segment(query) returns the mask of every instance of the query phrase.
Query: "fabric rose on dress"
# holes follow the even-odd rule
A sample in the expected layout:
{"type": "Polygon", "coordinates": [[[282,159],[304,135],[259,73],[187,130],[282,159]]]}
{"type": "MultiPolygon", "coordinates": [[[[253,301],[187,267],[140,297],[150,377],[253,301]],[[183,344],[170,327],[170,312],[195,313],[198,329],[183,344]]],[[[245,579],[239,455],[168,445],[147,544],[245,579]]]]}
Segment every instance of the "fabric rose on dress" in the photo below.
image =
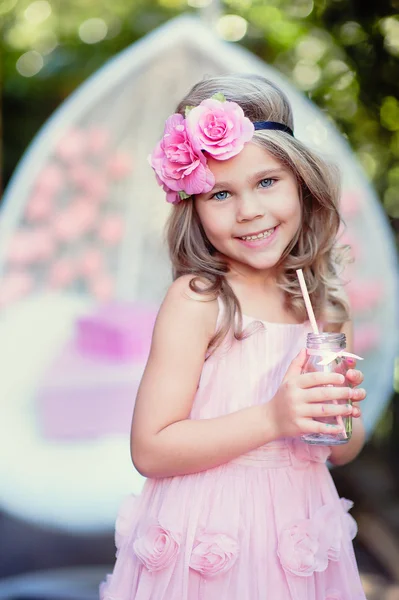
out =
{"type": "Polygon", "coordinates": [[[315,571],[323,571],[326,567],[326,556],[322,557],[322,562],[317,555],[319,550],[318,536],[310,521],[303,521],[283,531],[279,539],[278,554],[281,563],[284,569],[296,575],[303,576],[309,576],[315,571]]]}
{"type": "Polygon", "coordinates": [[[179,552],[180,546],[180,542],[175,534],[163,528],[159,525],[151,525],[148,529],[145,535],[139,538],[134,542],[133,547],[134,552],[140,560],[150,572],[158,571],[170,565],[176,558],[179,552]]]}
{"type": "Polygon", "coordinates": [[[162,140],[157,144],[153,152],[149,157],[149,162],[156,174],[157,181],[167,193],[167,201],[174,203],[180,200],[180,195],[175,193],[183,192],[182,197],[187,197],[194,194],[207,192],[211,190],[215,182],[213,174],[207,166],[207,161],[197,141],[187,137],[186,122],[183,116],[177,113],[167,119],[162,140]]]}
{"type": "Polygon", "coordinates": [[[305,519],[292,524],[283,529],[279,537],[278,554],[281,564],[286,571],[299,576],[309,576],[316,572],[324,571],[327,567],[329,560],[338,560],[340,555],[342,531],[340,519],[341,516],[338,503],[331,503],[320,508],[311,519],[305,519]]]}
{"type": "Polygon", "coordinates": [[[340,501],[344,511],[344,521],[351,540],[353,540],[356,537],[358,530],[357,524],[355,519],[350,515],[348,511],[353,507],[353,502],[345,498],[341,498],[340,501]]]}
{"type": "Polygon", "coordinates": [[[309,445],[298,437],[291,439],[291,458],[293,467],[299,469],[304,469],[308,467],[311,462],[325,463],[331,454],[331,448],[328,446],[309,445]]]}
{"type": "Polygon", "coordinates": [[[243,148],[245,143],[252,139],[254,131],[254,125],[244,114],[243,110],[237,103],[225,101],[223,94],[216,94],[213,98],[204,100],[198,106],[191,108],[187,115],[187,130],[191,139],[198,140],[201,148],[214,158],[220,160],[226,160],[238,154],[243,148]]]}
{"type": "Polygon", "coordinates": [[[192,552],[190,562],[190,567],[206,577],[212,577],[224,573],[230,569],[236,561],[238,553],[238,543],[232,538],[225,534],[210,534],[204,533],[196,538],[196,544],[192,552]]]}

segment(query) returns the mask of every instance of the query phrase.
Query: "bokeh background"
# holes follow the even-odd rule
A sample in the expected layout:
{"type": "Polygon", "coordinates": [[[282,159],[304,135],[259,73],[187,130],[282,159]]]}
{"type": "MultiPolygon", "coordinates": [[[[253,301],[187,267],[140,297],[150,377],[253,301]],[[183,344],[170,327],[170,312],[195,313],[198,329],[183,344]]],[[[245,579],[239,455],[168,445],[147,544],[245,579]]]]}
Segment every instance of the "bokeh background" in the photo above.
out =
{"type": "MultiPolygon", "coordinates": [[[[171,20],[186,13],[195,16],[220,39],[245,48],[277,70],[322,111],[324,118],[338,129],[362,167],[365,177],[374,188],[396,246],[399,241],[399,4],[397,0],[364,3],[360,0],[224,0],[114,0],[100,1],[2,0],[0,7],[2,70],[2,184],[8,204],[8,184],[26,149],[51,116],[78,87],[116,55],[171,20]]],[[[2,447],[2,454],[7,453],[7,469],[3,468],[1,485],[11,489],[20,476],[27,479],[21,465],[23,461],[37,480],[33,498],[28,495],[29,486],[17,485],[18,511],[11,504],[14,491],[7,495],[0,516],[0,576],[4,582],[3,595],[0,580],[0,598],[93,598],[93,583],[102,577],[114,560],[113,533],[110,528],[93,527],[88,532],[70,520],[67,511],[52,515],[42,497],[56,497],[57,482],[49,481],[49,471],[28,456],[15,460],[16,448],[2,447]],[[35,510],[48,513],[49,519],[35,519],[35,510]],[[46,578],[40,574],[50,568],[46,578]],[[76,582],[63,587],[65,581],[76,582]]],[[[354,499],[359,531],[355,549],[369,600],[399,599],[399,365],[389,364],[392,392],[371,433],[363,453],[351,464],[331,471],[341,495],[354,499]]],[[[114,151],[106,129],[81,129],[68,134],[62,159],[71,166],[71,175],[79,181],[88,174],[73,169],[71,158],[86,134],[90,137],[93,153],[109,143],[111,161],[103,164],[114,186],[121,186],[132,168],[122,146],[114,151]]],[[[45,344],[46,314],[69,323],[78,314],[84,314],[84,306],[69,305],[56,312],[53,298],[46,298],[30,313],[39,318],[37,329],[29,332],[31,338],[42,330],[45,344]]],[[[117,241],[122,211],[113,212],[101,205],[102,241],[107,247],[106,258],[109,270],[116,266],[112,240],[117,241]]],[[[114,335],[114,348],[102,351],[129,354],[127,346],[120,345],[118,324],[102,313],[100,334],[114,335]]],[[[91,281],[90,293],[100,300],[113,298],[105,274],[91,281]]],[[[134,312],[140,324],[148,323],[142,338],[150,328],[153,315],[144,294],[134,312]]],[[[104,447],[90,449],[96,460],[99,479],[112,467],[104,447]]],[[[85,486],[85,473],[80,473],[76,461],[69,471],[59,472],[60,479],[74,478],[74,485],[85,486]]],[[[70,265],[64,261],[53,273],[53,282],[67,282],[70,265]]],[[[83,350],[88,328],[98,326],[98,321],[80,319],[80,342],[83,350]]],[[[89,275],[96,269],[98,257],[89,246],[84,267],[89,275]]],[[[18,309],[18,293],[6,302],[0,290],[2,310],[18,309]]],[[[121,448],[128,463],[128,446],[120,441],[121,448]]],[[[60,172],[49,173],[57,187],[60,172]]],[[[110,375],[123,381],[124,373],[118,371],[110,375]]],[[[19,313],[14,311],[8,321],[21,319],[19,313]]],[[[139,101],[151,100],[144,92],[139,101]]],[[[17,255],[25,239],[14,249],[17,255]]],[[[42,460],[50,461],[48,449],[42,460]]],[[[14,282],[14,291],[24,286],[14,282]]],[[[100,485],[97,504],[102,502],[100,485]]],[[[378,356],[373,358],[378,373],[378,356]]],[[[81,514],[82,524],[89,518],[81,514]]],[[[49,357],[53,346],[48,342],[49,357]]],[[[36,174],[32,173],[32,190],[36,174]]],[[[166,95],[172,90],[159,90],[166,95]]]]}

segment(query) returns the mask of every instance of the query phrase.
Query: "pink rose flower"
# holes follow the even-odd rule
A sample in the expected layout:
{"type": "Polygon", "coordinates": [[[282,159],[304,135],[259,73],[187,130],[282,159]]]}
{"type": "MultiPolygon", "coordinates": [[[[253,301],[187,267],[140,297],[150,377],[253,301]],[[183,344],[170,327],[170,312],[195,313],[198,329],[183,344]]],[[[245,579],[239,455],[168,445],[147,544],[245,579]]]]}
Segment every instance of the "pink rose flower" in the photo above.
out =
{"type": "Polygon", "coordinates": [[[53,207],[54,203],[52,198],[50,195],[46,195],[39,192],[31,196],[26,206],[25,213],[27,220],[32,222],[41,221],[48,219],[53,211],[53,207]]]}
{"type": "Polygon", "coordinates": [[[356,521],[349,513],[349,511],[353,506],[353,502],[344,498],[340,498],[340,502],[344,511],[344,522],[347,531],[349,535],[352,540],[356,537],[358,529],[356,521]]]}
{"type": "Polygon", "coordinates": [[[96,155],[102,153],[107,147],[109,143],[110,139],[110,133],[105,129],[98,126],[90,128],[87,132],[88,136],[88,148],[89,152],[96,155]]]}
{"type": "Polygon", "coordinates": [[[238,553],[238,544],[234,539],[225,534],[208,534],[204,533],[198,537],[190,559],[190,568],[199,572],[204,576],[211,577],[224,573],[230,569],[236,561],[238,553]]]}
{"type": "MultiPolygon", "coordinates": [[[[156,174],[159,183],[168,189],[164,191],[178,192],[182,191],[189,196],[198,193],[205,193],[211,190],[214,184],[214,176],[207,166],[205,157],[197,143],[188,137],[184,117],[179,114],[174,114],[166,120],[163,138],[156,146],[153,152],[149,157],[149,161],[156,174]]],[[[176,194],[169,194],[168,201],[176,202],[176,194]]]]}
{"type": "Polygon", "coordinates": [[[51,265],[49,272],[49,282],[51,286],[56,288],[61,287],[61,288],[72,284],[77,274],[75,265],[74,260],[68,257],[61,257],[51,265]]]}
{"type": "Polygon", "coordinates": [[[101,272],[94,277],[94,278],[90,280],[88,285],[91,293],[99,300],[103,302],[108,302],[114,297],[115,293],[115,281],[113,277],[109,274],[105,272],[101,273],[101,272]]]}
{"type": "Polygon", "coordinates": [[[133,545],[133,549],[138,558],[150,572],[158,571],[170,565],[176,558],[179,552],[180,547],[180,543],[176,535],[158,525],[151,525],[148,529],[145,535],[137,539],[133,545]]]}
{"type": "Polygon", "coordinates": [[[25,271],[12,271],[3,276],[0,283],[0,307],[2,308],[24,297],[34,289],[34,281],[32,275],[25,271]]]}
{"type": "Polygon", "coordinates": [[[54,163],[49,163],[43,167],[42,171],[40,172],[36,181],[36,186],[35,191],[39,194],[50,194],[52,195],[58,193],[65,183],[66,183],[64,169],[54,163]]]}
{"type": "Polygon", "coordinates": [[[87,132],[76,128],[72,128],[71,130],[67,131],[63,137],[58,143],[56,147],[56,154],[66,162],[77,162],[81,160],[87,149],[87,132]]]}
{"type": "Polygon", "coordinates": [[[112,156],[111,156],[106,165],[107,172],[112,179],[117,180],[125,178],[132,170],[132,158],[127,153],[121,152],[117,152],[112,156]]]}
{"type": "Polygon", "coordinates": [[[342,530],[340,518],[341,518],[338,501],[319,508],[312,518],[299,521],[283,529],[279,537],[278,554],[281,564],[286,571],[299,576],[309,576],[316,572],[324,571],[327,567],[329,559],[335,561],[339,559],[341,544],[342,530]]]}
{"type": "Polygon", "coordinates": [[[187,116],[187,130],[191,140],[198,140],[201,148],[214,158],[220,160],[226,160],[238,154],[243,148],[244,144],[252,139],[254,131],[254,124],[245,116],[241,107],[235,102],[222,101],[212,98],[201,102],[199,106],[192,108],[187,116]]]}
{"type": "Polygon", "coordinates": [[[284,530],[279,538],[278,554],[282,565],[285,570],[300,576],[309,576],[315,571],[320,571],[326,568],[326,559],[321,563],[317,558],[319,547],[317,532],[309,521],[303,521],[284,530]]]}
{"type": "Polygon", "coordinates": [[[104,244],[109,245],[114,245],[119,243],[123,237],[125,226],[123,219],[119,214],[115,213],[108,213],[106,217],[99,223],[98,228],[98,235],[100,239],[104,244]]]}

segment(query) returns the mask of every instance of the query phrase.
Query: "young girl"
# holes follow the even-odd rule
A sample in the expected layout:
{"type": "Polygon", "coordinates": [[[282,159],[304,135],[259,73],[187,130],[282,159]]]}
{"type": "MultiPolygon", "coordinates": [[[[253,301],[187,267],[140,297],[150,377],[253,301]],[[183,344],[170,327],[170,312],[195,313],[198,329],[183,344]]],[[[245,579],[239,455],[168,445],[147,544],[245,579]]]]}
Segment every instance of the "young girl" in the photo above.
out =
{"type": "Polygon", "coordinates": [[[365,398],[365,390],[353,389],[363,381],[362,373],[352,368],[347,375],[351,387],[346,387],[340,374],[300,374],[306,358],[306,333],[311,332],[295,271],[303,269],[319,325],[328,331],[346,332],[349,350],[352,336],[347,303],[336,276],[339,190],[336,173],[294,136],[291,109],[286,96],[273,84],[259,76],[227,76],[208,79],[195,85],[166,123],[164,135],[149,159],[172,207],[168,228],[168,240],[175,278],[159,311],[149,358],[136,401],[131,434],[131,450],[134,466],[148,478],[140,498],[127,500],[116,522],[117,559],[114,572],[101,587],[101,600],[365,600],[351,543],[357,528],[348,511],[352,503],[339,498],[325,463],[344,464],[358,455],[365,438],[357,402],[365,398]],[[331,448],[306,445],[299,436],[311,432],[341,432],[340,424],[330,427],[312,418],[351,414],[356,417],[351,441],[331,448]]]}

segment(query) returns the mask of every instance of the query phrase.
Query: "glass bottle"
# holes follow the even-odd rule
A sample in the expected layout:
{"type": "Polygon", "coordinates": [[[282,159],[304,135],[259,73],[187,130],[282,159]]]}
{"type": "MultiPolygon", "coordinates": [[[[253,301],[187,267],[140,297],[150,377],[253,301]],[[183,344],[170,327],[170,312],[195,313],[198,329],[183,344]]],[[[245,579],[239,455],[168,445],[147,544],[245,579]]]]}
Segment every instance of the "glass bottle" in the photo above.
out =
{"type": "MultiPolygon", "coordinates": [[[[339,373],[345,376],[349,368],[346,357],[336,355],[346,350],[346,336],[342,333],[331,333],[327,332],[318,334],[310,333],[307,336],[307,345],[308,357],[301,373],[317,372],[332,373],[339,373]],[[328,363],[323,365],[319,364],[323,359],[328,363]]],[[[329,434],[325,433],[318,434],[314,433],[305,434],[301,436],[302,440],[309,444],[322,445],[337,445],[346,443],[350,440],[352,433],[352,415],[347,416],[315,418],[315,420],[334,425],[343,425],[342,432],[329,434]]],[[[341,401],[325,401],[324,404],[347,404],[351,401],[346,399],[341,401]]],[[[350,386],[346,379],[342,386],[350,386]]]]}

